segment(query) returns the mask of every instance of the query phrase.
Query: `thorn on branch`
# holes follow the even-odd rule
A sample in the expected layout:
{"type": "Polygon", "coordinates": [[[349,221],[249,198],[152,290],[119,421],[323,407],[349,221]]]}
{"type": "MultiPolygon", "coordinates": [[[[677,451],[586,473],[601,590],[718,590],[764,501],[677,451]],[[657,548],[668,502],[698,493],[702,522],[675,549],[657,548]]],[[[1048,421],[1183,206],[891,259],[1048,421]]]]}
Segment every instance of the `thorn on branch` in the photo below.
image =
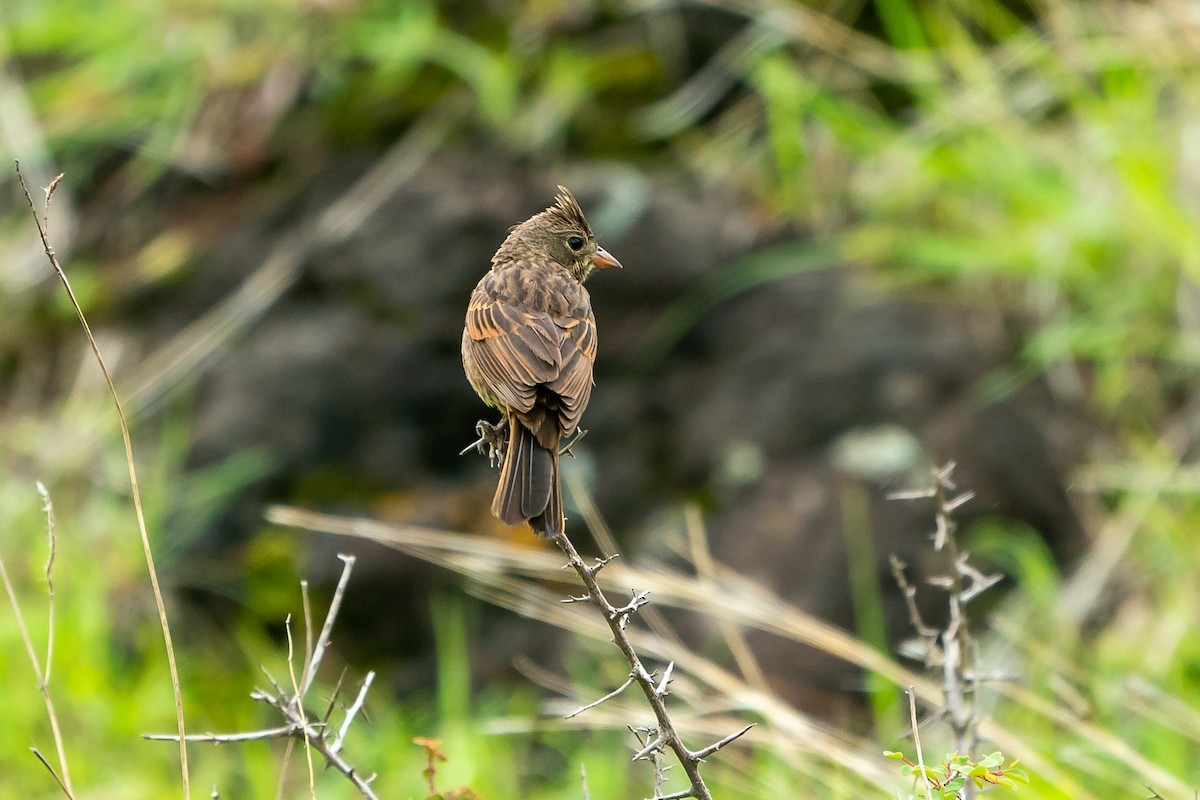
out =
{"type": "Polygon", "coordinates": [[[615,697],[620,694],[634,682],[636,676],[632,671],[625,682],[618,688],[606,695],[593,702],[583,706],[566,715],[563,719],[570,719],[615,697]]]}
{"type": "Polygon", "coordinates": [[[614,554],[601,558],[597,559],[594,565],[584,567],[593,577],[611,562],[619,557],[619,553],[614,553],[614,554]]]}
{"type": "Polygon", "coordinates": [[[952,474],[956,467],[956,461],[949,461],[942,467],[934,472],[935,483],[939,486],[950,491],[954,491],[958,488],[952,479],[952,474]]]}
{"type": "Polygon", "coordinates": [[[375,671],[370,671],[365,677],[355,700],[346,712],[345,717],[336,737],[331,745],[332,752],[337,753],[341,751],[344,740],[355,717],[361,710],[365,702],[366,696],[375,678],[375,671]]]}
{"type": "Polygon", "coordinates": [[[943,513],[950,514],[975,497],[974,491],[967,491],[945,502],[942,507],[943,513]]]}
{"type": "Polygon", "coordinates": [[[657,794],[652,800],[680,800],[683,798],[691,798],[696,796],[693,790],[689,788],[689,789],[682,790],[666,795],[657,794]]]}
{"type": "Polygon", "coordinates": [[[704,748],[690,754],[693,761],[700,761],[716,752],[745,734],[755,727],[755,723],[751,723],[743,728],[704,748]]]}
{"type": "MultiPolygon", "coordinates": [[[[645,738],[647,743],[631,758],[631,762],[649,758],[652,754],[656,754],[661,751],[665,744],[658,729],[652,729],[652,732],[647,734],[645,738]]],[[[631,728],[641,743],[643,740],[638,731],[631,728]]]]}
{"type": "Polygon", "coordinates": [[[617,622],[622,630],[626,627],[631,616],[650,601],[648,600],[649,590],[644,590],[635,594],[629,603],[622,607],[613,609],[609,612],[610,618],[617,622]]]}
{"type": "Polygon", "coordinates": [[[671,683],[675,662],[671,661],[666,668],[662,678],[655,690],[655,694],[660,698],[665,697],[669,692],[669,684],[671,683]]]}
{"type": "Polygon", "coordinates": [[[1001,581],[1004,576],[998,573],[990,575],[985,575],[968,563],[968,553],[964,551],[960,556],[956,565],[959,575],[967,581],[962,594],[961,602],[965,604],[1001,581]]]}
{"type": "Polygon", "coordinates": [[[896,500],[900,501],[931,498],[934,497],[936,490],[932,488],[927,489],[907,490],[888,493],[885,497],[889,500],[896,500]]]}
{"type": "MultiPolygon", "coordinates": [[[[274,689],[277,698],[286,695],[286,690],[281,686],[279,682],[275,680],[265,666],[260,665],[261,670],[274,689]]],[[[253,691],[260,693],[260,697],[254,698],[254,693],[250,696],[255,699],[265,699],[269,702],[274,703],[275,698],[257,689],[253,691]]]]}
{"type": "Polygon", "coordinates": [[[321,718],[323,723],[327,723],[335,709],[336,709],[346,674],[346,670],[344,667],[331,694],[324,714],[321,718]]]}
{"type": "Polygon", "coordinates": [[[568,455],[572,458],[576,458],[573,449],[589,432],[585,429],[579,428],[574,436],[570,441],[560,448],[559,453],[560,457],[564,455],[568,455]]]}

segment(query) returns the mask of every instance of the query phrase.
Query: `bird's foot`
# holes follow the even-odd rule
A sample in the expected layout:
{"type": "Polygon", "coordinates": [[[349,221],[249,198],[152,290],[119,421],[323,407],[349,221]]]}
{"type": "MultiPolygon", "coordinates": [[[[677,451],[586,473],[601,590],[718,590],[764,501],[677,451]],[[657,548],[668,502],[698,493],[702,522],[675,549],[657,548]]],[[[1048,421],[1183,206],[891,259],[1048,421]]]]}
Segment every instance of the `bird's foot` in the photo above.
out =
{"type": "Polygon", "coordinates": [[[479,438],[461,451],[459,455],[464,455],[474,449],[479,453],[487,456],[490,466],[494,467],[502,463],[507,443],[508,427],[504,419],[495,424],[480,419],[475,426],[479,438]]]}
{"type": "Polygon", "coordinates": [[[576,434],[564,445],[559,450],[559,455],[570,455],[573,459],[575,456],[571,449],[587,435],[588,431],[581,428],[576,430],[576,434]]]}

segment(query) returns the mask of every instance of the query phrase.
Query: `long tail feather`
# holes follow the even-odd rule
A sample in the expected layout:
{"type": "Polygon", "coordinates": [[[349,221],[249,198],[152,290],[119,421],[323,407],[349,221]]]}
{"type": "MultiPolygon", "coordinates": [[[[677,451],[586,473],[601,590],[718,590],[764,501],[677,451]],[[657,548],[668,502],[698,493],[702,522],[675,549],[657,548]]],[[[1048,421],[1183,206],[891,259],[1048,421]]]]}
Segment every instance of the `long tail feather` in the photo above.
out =
{"type": "Polygon", "coordinates": [[[514,525],[539,516],[545,512],[555,493],[557,457],[538,443],[533,433],[514,416],[510,413],[508,448],[492,504],[492,514],[506,524],[514,525]]]}
{"type": "Polygon", "coordinates": [[[565,518],[562,501],[558,448],[556,446],[552,452],[546,451],[551,458],[552,479],[547,505],[542,513],[530,519],[530,525],[537,534],[551,537],[565,531],[565,518]]]}

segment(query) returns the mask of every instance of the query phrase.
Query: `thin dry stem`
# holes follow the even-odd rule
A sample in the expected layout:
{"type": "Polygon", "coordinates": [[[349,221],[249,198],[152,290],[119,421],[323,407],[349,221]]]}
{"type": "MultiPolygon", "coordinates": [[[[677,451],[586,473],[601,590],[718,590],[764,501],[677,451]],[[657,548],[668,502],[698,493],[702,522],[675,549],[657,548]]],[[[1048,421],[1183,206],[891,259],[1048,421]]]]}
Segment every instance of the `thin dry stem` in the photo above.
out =
{"type": "Polygon", "coordinates": [[[47,226],[49,206],[54,192],[62,178],[60,173],[46,189],[45,213],[40,219],[18,162],[15,162],[16,173],[38,230],[45,254],[63,286],[102,374],[116,412],[122,436],[131,491],[140,537],[165,646],[176,710],[181,774],[184,798],[190,798],[190,781],[187,757],[185,723],[182,696],[169,622],[158,578],[141,500],[141,494],[137,476],[130,430],[116,387],[80,304],[48,238],[47,226]]]}
{"type": "Polygon", "coordinates": [[[909,687],[906,691],[909,701],[910,725],[914,741],[918,765],[921,771],[921,779],[924,783],[927,797],[927,800],[932,800],[931,788],[926,775],[919,732],[919,727],[917,719],[915,687],[909,687]]]}
{"type": "Polygon", "coordinates": [[[312,749],[309,732],[310,728],[302,702],[298,702],[302,696],[298,687],[294,662],[294,646],[291,628],[291,618],[290,613],[285,620],[285,629],[288,647],[287,658],[288,669],[294,697],[298,701],[294,703],[296,713],[300,721],[300,727],[303,739],[308,773],[310,796],[312,800],[316,800],[315,785],[315,772],[312,757],[312,749]]]}
{"type": "MultiPolygon", "coordinates": [[[[276,800],[283,800],[287,774],[296,739],[289,737],[281,760],[279,776],[277,783],[276,800]]],[[[286,732],[278,735],[285,735],[286,732]]]]}
{"type": "Polygon", "coordinates": [[[57,773],[45,757],[36,747],[29,748],[35,757],[52,776],[66,797],[73,800],[73,795],[61,776],[57,773]]]}
{"type": "MultiPolygon", "coordinates": [[[[391,525],[370,519],[338,516],[274,505],[265,514],[275,524],[324,533],[371,539],[470,578],[467,590],[491,603],[606,643],[612,634],[600,617],[574,604],[561,604],[562,591],[548,589],[545,584],[562,580],[563,565],[560,555],[490,538],[410,525],[391,525]]],[[[603,572],[602,583],[616,591],[636,586],[652,588],[658,604],[733,620],[743,626],[809,646],[881,675],[899,687],[915,685],[919,700],[932,706],[941,703],[941,692],[933,683],[884,654],[804,612],[756,584],[726,572],[723,586],[659,566],[640,569],[615,563],[603,572]]],[[[673,659],[688,676],[701,682],[703,696],[723,699],[766,718],[782,733],[771,738],[772,746],[787,758],[800,759],[802,753],[816,752],[832,763],[848,765],[856,775],[885,781],[890,774],[882,768],[873,745],[859,739],[846,742],[768,692],[760,692],[706,658],[659,636],[636,629],[629,631],[638,650],[666,662],[673,659]]],[[[999,696],[1039,718],[1070,729],[1096,749],[1121,760],[1155,784],[1182,795],[1191,791],[1180,779],[1095,723],[1080,718],[1060,703],[1050,702],[1009,681],[995,685],[999,696]]],[[[1076,800],[1099,800],[1096,792],[1029,746],[1025,738],[989,719],[980,721],[980,733],[1076,800]]],[[[603,721],[606,728],[623,728],[626,721],[605,710],[621,708],[619,699],[592,711],[590,724],[603,721]]],[[[709,730],[712,720],[702,715],[688,715],[688,728],[709,730]]]]}
{"type": "MultiPolygon", "coordinates": [[[[745,637],[741,627],[725,618],[719,618],[717,622],[728,647],[739,669],[749,684],[760,690],[766,689],[766,678],[745,637]]],[[[716,564],[709,547],[699,509],[694,505],[688,505],[685,510],[686,530],[691,560],[700,578],[715,583],[718,577],[716,564]]]]}
{"type": "MultiPolygon", "coordinates": [[[[3,584],[15,617],[30,662],[33,668],[38,687],[43,697],[59,764],[59,773],[52,769],[38,750],[32,751],[47,767],[69,798],[74,796],[59,722],[49,689],[49,661],[44,672],[39,661],[26,625],[22,611],[3,559],[0,556],[0,580],[3,584]]],[[[52,515],[50,518],[50,555],[46,569],[47,580],[51,587],[51,604],[49,638],[53,642],[53,594],[50,570],[54,562],[55,538],[52,515]]],[[[39,482],[38,487],[43,494],[45,506],[49,507],[48,495],[44,493],[44,488],[39,482]]],[[[47,659],[52,655],[52,647],[48,644],[47,659]]]]}
{"type": "Polygon", "coordinates": [[[43,502],[43,511],[46,517],[48,540],[48,556],[44,571],[47,587],[48,600],[47,621],[48,636],[47,640],[43,682],[48,686],[51,680],[53,658],[55,609],[55,592],[53,578],[53,568],[56,558],[57,543],[55,514],[48,490],[40,480],[34,484],[43,502]]]}
{"type": "Polygon", "coordinates": [[[311,603],[309,593],[309,585],[307,580],[303,579],[300,582],[302,605],[304,620],[305,646],[305,655],[302,674],[308,674],[311,665],[314,647],[313,640],[313,625],[311,603]]]}

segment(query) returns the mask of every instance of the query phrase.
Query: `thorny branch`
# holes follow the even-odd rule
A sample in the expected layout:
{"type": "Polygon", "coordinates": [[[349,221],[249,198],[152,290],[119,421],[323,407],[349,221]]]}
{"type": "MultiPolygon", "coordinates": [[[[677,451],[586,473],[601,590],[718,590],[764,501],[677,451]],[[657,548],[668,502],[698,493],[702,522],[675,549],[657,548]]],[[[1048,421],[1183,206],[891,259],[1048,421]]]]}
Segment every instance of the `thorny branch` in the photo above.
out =
{"type": "Polygon", "coordinates": [[[950,462],[933,472],[933,486],[928,489],[890,495],[889,499],[933,498],[936,507],[933,540],[935,550],[946,553],[950,562],[948,574],[929,578],[929,584],[945,590],[947,594],[948,620],[942,631],[925,623],[916,604],[916,589],[905,577],[906,565],[894,555],[890,559],[893,574],[903,594],[911,623],[925,645],[924,652],[926,667],[941,669],[945,710],[957,752],[972,756],[977,744],[979,720],[978,687],[979,679],[977,645],[969,630],[965,605],[999,581],[1002,575],[985,575],[968,563],[969,553],[959,550],[953,513],[975,495],[971,492],[958,493],[952,476],[956,463],[950,462]]]}
{"type": "Polygon", "coordinates": [[[669,664],[659,682],[645,667],[626,633],[628,622],[637,611],[648,602],[648,592],[636,593],[627,605],[617,607],[610,602],[599,585],[596,576],[615,556],[609,556],[588,566],[564,532],[554,536],[554,541],[568,558],[568,565],[577,573],[587,590],[583,597],[568,597],[564,602],[589,602],[602,612],[612,633],[614,642],[621,651],[631,669],[629,679],[617,690],[569,715],[574,716],[619,694],[633,683],[637,683],[654,713],[657,724],[655,728],[643,731],[633,730],[642,747],[632,760],[650,759],[655,771],[655,800],[692,797],[701,800],[712,800],[712,795],[701,777],[699,767],[702,760],[748,732],[754,725],[749,725],[711,745],[696,751],[690,750],[683,742],[672,722],[665,701],[674,666],[669,664]],[[658,761],[662,751],[668,748],[674,753],[685,773],[690,785],[687,789],[667,795],[660,793],[665,769],[658,761]]]}
{"type": "MultiPolygon", "coordinates": [[[[361,710],[375,676],[374,672],[369,672],[364,679],[356,697],[335,734],[328,721],[336,702],[341,685],[340,681],[324,715],[319,717],[304,711],[304,703],[330,643],[332,631],[356,560],[354,556],[338,555],[344,565],[321,631],[294,689],[289,693],[264,668],[263,672],[272,687],[272,691],[256,689],[249,695],[252,699],[264,702],[276,709],[284,719],[284,725],[252,732],[191,734],[186,737],[186,741],[225,744],[274,739],[293,739],[303,741],[306,746],[324,758],[327,764],[343,774],[367,800],[379,800],[370,785],[376,776],[363,777],[341,754],[345,738],[353,721],[361,710]]],[[[143,737],[152,740],[178,741],[178,735],[150,734],[143,737]]]]}

